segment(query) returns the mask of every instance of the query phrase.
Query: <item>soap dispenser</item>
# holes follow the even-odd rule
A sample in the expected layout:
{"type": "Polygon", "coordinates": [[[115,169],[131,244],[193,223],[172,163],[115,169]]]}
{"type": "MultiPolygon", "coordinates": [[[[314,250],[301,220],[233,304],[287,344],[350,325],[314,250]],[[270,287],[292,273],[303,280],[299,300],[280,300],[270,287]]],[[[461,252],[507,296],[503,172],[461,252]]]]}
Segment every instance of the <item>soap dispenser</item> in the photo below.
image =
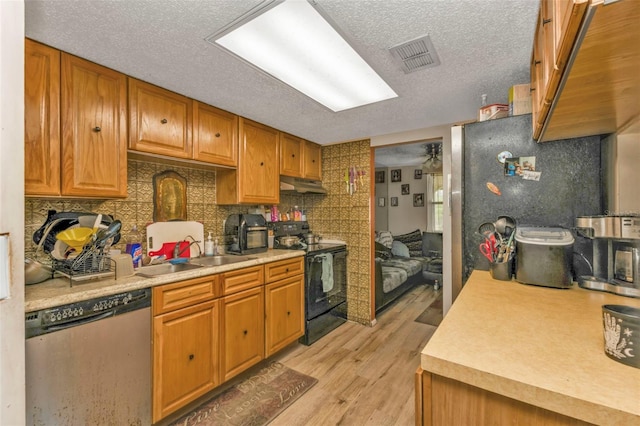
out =
{"type": "Polygon", "coordinates": [[[205,256],[213,256],[214,254],[214,243],[212,239],[211,232],[210,233],[209,231],[207,240],[205,242],[205,256]]]}

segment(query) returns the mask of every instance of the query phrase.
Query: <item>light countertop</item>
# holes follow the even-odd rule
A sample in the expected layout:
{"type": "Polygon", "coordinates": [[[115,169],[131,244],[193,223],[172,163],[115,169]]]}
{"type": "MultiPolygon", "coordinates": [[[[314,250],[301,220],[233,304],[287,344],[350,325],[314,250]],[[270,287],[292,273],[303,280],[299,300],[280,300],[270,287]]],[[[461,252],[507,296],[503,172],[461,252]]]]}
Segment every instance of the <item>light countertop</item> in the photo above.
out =
{"type": "MultiPolygon", "coordinates": [[[[492,279],[487,271],[474,271],[462,291],[421,354],[421,366],[424,370],[581,420],[602,425],[623,425],[640,424],[640,370],[615,361],[605,356],[601,306],[605,304],[619,304],[640,307],[640,300],[601,292],[582,289],[575,285],[570,289],[554,289],[492,279]]],[[[635,348],[636,356],[640,356],[640,348],[635,348]]]]}
{"type": "Polygon", "coordinates": [[[74,282],[72,287],[68,278],[57,278],[38,284],[25,286],[25,312],[30,312],[99,297],[111,295],[133,290],[153,287],[158,285],[200,277],[287,259],[304,255],[305,251],[271,249],[266,252],[248,255],[252,260],[219,266],[207,266],[152,278],[148,278],[135,275],[118,279],[113,278],[90,280],[82,282],[74,282]]]}

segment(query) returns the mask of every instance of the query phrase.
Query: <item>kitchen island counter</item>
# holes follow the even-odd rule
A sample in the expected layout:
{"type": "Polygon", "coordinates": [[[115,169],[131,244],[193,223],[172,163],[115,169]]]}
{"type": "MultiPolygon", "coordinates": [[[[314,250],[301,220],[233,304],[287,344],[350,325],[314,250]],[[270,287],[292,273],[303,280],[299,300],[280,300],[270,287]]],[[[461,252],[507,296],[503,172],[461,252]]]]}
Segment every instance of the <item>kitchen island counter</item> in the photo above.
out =
{"type": "Polygon", "coordinates": [[[216,274],[296,257],[304,256],[305,252],[297,250],[285,250],[271,249],[266,252],[249,255],[250,260],[219,266],[204,266],[200,268],[149,278],[135,275],[118,279],[111,278],[90,280],[82,282],[74,282],[72,287],[68,278],[57,278],[37,284],[25,286],[25,309],[26,313],[99,297],[112,295],[138,289],[148,288],[163,284],[216,274]]]}
{"type": "MultiPolygon", "coordinates": [[[[437,380],[483,393],[483,405],[497,394],[514,405],[533,406],[523,410],[532,425],[542,421],[538,417],[531,423],[533,413],[538,416],[537,407],[572,418],[595,424],[618,425],[640,424],[640,370],[615,361],[605,356],[601,306],[605,304],[620,304],[640,307],[640,300],[580,288],[560,289],[524,285],[514,281],[494,281],[486,271],[474,271],[457,299],[421,354],[421,369],[417,377],[416,414],[426,424],[437,424],[448,415],[458,417],[466,411],[472,412],[467,399],[447,399],[449,407],[436,406],[441,399],[435,398],[437,380]]],[[[640,357],[640,348],[632,347],[631,353],[640,357]]],[[[483,424],[476,417],[476,424],[483,424]]]]}

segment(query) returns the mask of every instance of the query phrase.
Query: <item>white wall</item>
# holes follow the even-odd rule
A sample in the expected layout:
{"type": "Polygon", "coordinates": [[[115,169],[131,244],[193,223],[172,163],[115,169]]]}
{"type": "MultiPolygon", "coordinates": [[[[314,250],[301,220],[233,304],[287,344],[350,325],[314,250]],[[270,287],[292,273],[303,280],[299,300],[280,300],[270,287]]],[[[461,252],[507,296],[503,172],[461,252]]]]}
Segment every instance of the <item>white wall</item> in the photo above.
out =
{"type": "Polygon", "coordinates": [[[407,233],[415,230],[426,231],[427,227],[427,218],[426,195],[426,176],[421,179],[414,179],[414,170],[420,167],[412,166],[407,167],[390,167],[387,171],[387,176],[390,176],[392,170],[401,170],[401,182],[392,182],[389,178],[388,189],[388,221],[389,231],[395,235],[407,233]],[[417,193],[422,193],[424,205],[421,207],[413,207],[413,195],[417,193]],[[409,185],[409,194],[405,195],[401,194],[401,189],[402,185],[409,185]],[[391,206],[390,197],[398,197],[398,206],[391,206]]]}
{"type": "Polygon", "coordinates": [[[388,209],[389,205],[388,192],[388,172],[386,168],[376,168],[375,172],[383,171],[385,174],[385,179],[384,183],[375,183],[375,230],[378,231],[388,230],[388,209]],[[385,203],[384,207],[379,206],[379,199],[384,197],[385,203]]]}
{"type": "Polygon", "coordinates": [[[24,0],[0,0],[0,234],[9,234],[10,253],[9,298],[0,301],[0,425],[25,425],[25,394],[24,283],[24,106],[24,0]]]}

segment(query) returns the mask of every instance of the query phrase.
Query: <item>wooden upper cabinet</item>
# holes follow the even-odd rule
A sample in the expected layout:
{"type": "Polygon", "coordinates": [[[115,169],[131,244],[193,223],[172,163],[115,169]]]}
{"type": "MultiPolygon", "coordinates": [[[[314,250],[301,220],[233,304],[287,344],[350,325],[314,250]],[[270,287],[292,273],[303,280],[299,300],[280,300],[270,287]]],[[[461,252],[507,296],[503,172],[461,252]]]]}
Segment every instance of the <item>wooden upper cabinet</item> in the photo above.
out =
{"type": "Polygon", "coordinates": [[[552,22],[553,28],[554,50],[554,59],[556,68],[563,70],[566,65],[571,52],[575,44],[580,26],[590,0],[553,0],[553,7],[552,22]]]}
{"type": "Polygon", "coordinates": [[[240,203],[267,204],[277,204],[279,200],[279,146],[280,132],[270,127],[241,118],[240,123],[240,135],[241,139],[238,172],[240,176],[238,183],[240,203]]]}
{"type": "Polygon", "coordinates": [[[129,146],[131,150],[186,159],[192,159],[191,127],[193,116],[193,104],[191,99],[147,83],[128,77],[129,87],[129,146]]]}
{"type": "Polygon", "coordinates": [[[279,204],[279,174],[280,132],[270,127],[239,117],[239,147],[238,166],[236,170],[218,170],[216,174],[216,203],[221,204],[279,204]]]}
{"type": "Polygon", "coordinates": [[[282,175],[294,177],[303,177],[303,157],[304,141],[300,138],[284,133],[281,133],[281,139],[280,174],[282,175]]]}
{"type": "Polygon", "coordinates": [[[280,174],[293,177],[299,177],[316,180],[321,180],[321,146],[316,144],[294,136],[282,133],[281,140],[280,174]]]}
{"type": "Polygon", "coordinates": [[[60,63],[60,51],[25,38],[25,88],[24,109],[25,131],[25,195],[43,195],[47,196],[60,195],[60,63]]]}
{"type": "Polygon", "coordinates": [[[236,167],[238,156],[238,116],[233,114],[193,100],[193,158],[200,161],[222,165],[236,167]]]}
{"type": "MultiPolygon", "coordinates": [[[[633,1],[604,2],[593,0],[542,0],[540,13],[546,18],[546,29],[552,36],[541,44],[542,56],[550,58],[553,63],[553,70],[545,90],[545,100],[538,103],[544,107],[549,104],[547,111],[542,109],[534,119],[534,139],[539,142],[552,141],[613,133],[625,127],[640,114],[640,51],[637,46],[640,35],[640,3],[633,1]]],[[[538,90],[541,84],[536,74],[532,73],[532,89],[538,90]]],[[[540,33],[538,28],[534,50],[539,43],[540,33]]]]}
{"type": "Polygon", "coordinates": [[[62,190],[62,195],[99,197],[127,197],[127,148],[126,139],[127,131],[126,102],[127,96],[126,75],[65,53],[61,53],[61,80],[62,190]]]}
{"type": "Polygon", "coordinates": [[[552,104],[557,93],[571,53],[574,48],[578,34],[589,0],[541,0],[540,8],[534,41],[531,70],[532,105],[533,121],[533,135],[535,140],[539,137],[549,113],[552,104]]]}
{"type": "Polygon", "coordinates": [[[305,141],[304,146],[304,166],[303,173],[305,178],[316,180],[322,180],[322,175],[321,146],[317,144],[307,141],[305,141]]]}

